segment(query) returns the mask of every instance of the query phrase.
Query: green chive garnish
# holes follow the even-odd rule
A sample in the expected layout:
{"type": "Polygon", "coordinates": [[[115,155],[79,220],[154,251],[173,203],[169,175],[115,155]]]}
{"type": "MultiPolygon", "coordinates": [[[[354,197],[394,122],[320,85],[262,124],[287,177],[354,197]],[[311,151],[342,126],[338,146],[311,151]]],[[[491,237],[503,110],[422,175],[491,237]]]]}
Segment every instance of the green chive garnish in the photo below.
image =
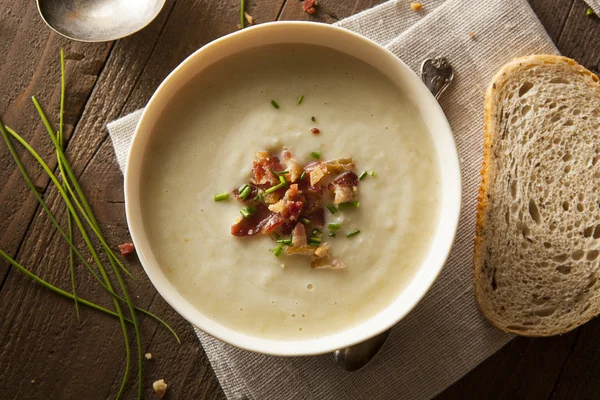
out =
{"type": "Polygon", "coordinates": [[[331,223],[329,224],[328,225],[328,229],[331,231],[336,231],[340,229],[341,227],[342,226],[338,223],[331,223]]]}
{"type": "Polygon", "coordinates": [[[592,8],[588,8],[586,11],[586,16],[591,17],[595,15],[595,14],[592,8]]]}
{"type": "Polygon", "coordinates": [[[311,237],[309,241],[311,243],[321,243],[321,239],[316,237],[311,237]]]}
{"type": "Polygon", "coordinates": [[[254,197],[254,201],[259,201],[263,199],[264,197],[263,192],[258,192],[258,194],[254,197]]]}
{"type": "Polygon", "coordinates": [[[304,96],[302,95],[298,98],[297,105],[300,105],[302,103],[304,96]]]}
{"type": "Polygon", "coordinates": [[[338,205],[338,209],[342,210],[343,209],[358,208],[359,206],[359,202],[357,201],[348,201],[350,202],[345,202],[338,205]]]}
{"type": "Polygon", "coordinates": [[[367,175],[367,171],[363,171],[358,178],[359,180],[363,180],[367,175]]]}
{"type": "Polygon", "coordinates": [[[321,153],[317,151],[314,151],[310,153],[310,157],[314,159],[320,159],[321,157],[321,153]]]}
{"type": "Polygon", "coordinates": [[[273,232],[273,235],[277,241],[278,240],[282,238],[281,237],[277,232],[273,232]]]}
{"type": "Polygon", "coordinates": [[[292,246],[293,244],[291,239],[281,239],[276,241],[278,242],[276,243],[284,244],[288,246],[292,246]]]}
{"type": "Polygon", "coordinates": [[[310,224],[312,222],[308,219],[303,217],[303,218],[300,219],[300,223],[301,222],[306,225],[310,224]]]}
{"type": "Polygon", "coordinates": [[[311,118],[311,121],[315,122],[316,120],[316,119],[313,115],[311,118]]]}
{"type": "Polygon", "coordinates": [[[327,209],[333,214],[337,213],[338,209],[332,204],[331,204],[327,206],[327,209]]]}
{"type": "Polygon", "coordinates": [[[289,171],[287,170],[283,170],[285,171],[277,172],[278,175],[284,175],[289,173],[289,171]]]}
{"type": "Polygon", "coordinates": [[[375,171],[371,171],[371,176],[375,177],[376,176],[376,172],[375,171]]]}
{"type": "Polygon", "coordinates": [[[284,177],[285,176],[281,176],[280,174],[279,178],[280,182],[284,184],[286,183],[286,181],[284,177]]]}
{"type": "Polygon", "coordinates": [[[276,257],[279,257],[281,254],[282,253],[284,244],[280,244],[280,245],[276,247],[273,251],[273,255],[276,257]]]}
{"type": "Polygon", "coordinates": [[[316,228],[314,230],[313,228],[312,235],[313,236],[317,236],[321,234],[322,234],[321,230],[320,230],[316,228]]]}
{"type": "Polygon", "coordinates": [[[226,193],[222,193],[214,195],[214,200],[215,202],[227,200],[229,199],[229,194],[225,192],[226,193]]]}
{"type": "Polygon", "coordinates": [[[352,231],[346,234],[346,237],[349,238],[353,237],[354,236],[359,234],[360,232],[361,231],[357,229],[357,230],[352,231]]]}
{"type": "Polygon", "coordinates": [[[319,247],[319,243],[310,242],[309,245],[309,246],[314,247],[319,247]]]}
{"type": "Polygon", "coordinates": [[[246,189],[246,188],[250,186],[248,184],[244,184],[238,189],[238,193],[240,193],[246,189]]]}
{"type": "Polygon", "coordinates": [[[280,107],[276,101],[274,100],[272,100],[271,103],[272,104],[274,108],[279,109],[280,107]]]}
{"type": "Polygon", "coordinates": [[[252,190],[247,184],[246,186],[239,194],[240,199],[245,200],[250,194],[252,190]]]}
{"type": "Polygon", "coordinates": [[[278,173],[273,170],[274,169],[269,168],[270,172],[272,173],[274,177],[278,178],[279,177],[278,173]]]}
{"type": "Polygon", "coordinates": [[[243,208],[240,210],[240,214],[245,218],[249,218],[250,216],[256,212],[256,211],[253,207],[249,206],[250,207],[243,208]]]}
{"type": "Polygon", "coordinates": [[[306,177],[306,171],[303,171],[302,174],[301,174],[299,179],[302,180],[306,177]]]}
{"type": "Polygon", "coordinates": [[[269,194],[274,192],[279,189],[285,186],[287,184],[284,182],[282,182],[265,190],[265,193],[269,194]]]}
{"type": "Polygon", "coordinates": [[[331,237],[335,238],[336,237],[336,233],[334,232],[329,232],[328,236],[331,237]]]}

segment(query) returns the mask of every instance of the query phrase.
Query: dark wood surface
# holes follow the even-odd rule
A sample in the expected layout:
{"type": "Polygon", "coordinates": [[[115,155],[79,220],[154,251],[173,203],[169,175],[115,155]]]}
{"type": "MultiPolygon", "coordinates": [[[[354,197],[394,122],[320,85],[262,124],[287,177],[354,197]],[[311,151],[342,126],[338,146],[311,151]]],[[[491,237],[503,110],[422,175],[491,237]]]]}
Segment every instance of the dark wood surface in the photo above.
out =
{"type": "MultiPolygon", "coordinates": [[[[110,243],[117,244],[128,240],[123,201],[123,183],[105,127],[106,123],[143,106],[161,81],[179,63],[199,47],[238,28],[239,0],[169,0],[158,18],[147,28],[134,36],[115,42],[99,44],[85,44],[67,40],[50,31],[39,18],[33,1],[0,0],[0,114],[6,123],[27,139],[54,168],[57,164],[47,136],[29,99],[35,93],[52,117],[58,116],[59,86],[58,50],[65,47],[68,90],[65,121],[68,144],[67,153],[110,243]]],[[[116,396],[125,366],[123,339],[118,322],[88,309],[81,309],[81,323],[76,320],[73,303],[50,293],[0,261],[0,380],[3,384],[0,399],[102,399],[116,396]]],[[[579,399],[600,397],[600,320],[596,319],[564,336],[542,339],[517,338],[439,396],[438,399],[474,398],[509,399],[579,399]]],[[[152,320],[142,318],[143,349],[153,354],[153,360],[145,361],[144,388],[146,398],[155,398],[150,385],[158,378],[165,378],[169,385],[167,399],[223,399],[224,395],[203,351],[188,324],[169,307],[155,291],[135,258],[129,258],[126,263],[137,279],[128,283],[138,305],[164,317],[182,337],[181,346],[152,320]]],[[[6,148],[3,144],[0,148],[0,248],[39,275],[63,288],[70,288],[70,279],[66,263],[68,250],[24,184],[6,148]]],[[[600,20],[585,16],[586,5],[580,0],[530,0],[531,5],[562,53],[575,59],[597,74],[600,67],[600,20]]],[[[378,4],[379,0],[322,0],[318,13],[311,17],[304,13],[298,0],[249,0],[246,9],[258,23],[276,20],[315,20],[331,23],[378,4]]],[[[110,307],[109,299],[87,273],[77,273],[78,294],[110,307]]],[[[57,192],[23,152],[23,158],[37,186],[51,206],[59,204],[57,192]]],[[[135,379],[130,379],[125,398],[135,398],[135,379]]],[[[61,222],[66,218],[61,207],[55,207],[61,222]]]]}

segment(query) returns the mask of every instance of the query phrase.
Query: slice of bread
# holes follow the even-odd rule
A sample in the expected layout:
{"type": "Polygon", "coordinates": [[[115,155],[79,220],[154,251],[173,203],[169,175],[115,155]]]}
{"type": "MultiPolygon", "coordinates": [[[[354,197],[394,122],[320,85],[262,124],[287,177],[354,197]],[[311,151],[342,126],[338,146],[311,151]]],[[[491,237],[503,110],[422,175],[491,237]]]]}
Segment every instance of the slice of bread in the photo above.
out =
{"type": "Polygon", "coordinates": [[[564,333],[584,323],[600,313],[600,89],[597,77],[571,59],[549,55],[534,55],[517,59],[507,64],[498,71],[487,90],[485,102],[485,148],[478,210],[474,260],[474,287],[476,300],[483,314],[499,329],[524,336],[546,336],[564,333]]]}

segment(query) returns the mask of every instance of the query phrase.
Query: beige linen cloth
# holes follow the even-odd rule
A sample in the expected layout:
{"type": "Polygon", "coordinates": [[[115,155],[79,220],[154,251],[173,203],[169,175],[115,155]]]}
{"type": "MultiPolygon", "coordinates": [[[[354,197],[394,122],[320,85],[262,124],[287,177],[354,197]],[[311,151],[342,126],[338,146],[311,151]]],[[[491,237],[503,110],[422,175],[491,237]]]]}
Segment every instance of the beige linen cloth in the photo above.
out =
{"type": "MultiPolygon", "coordinates": [[[[410,314],[397,324],[380,354],[363,370],[352,373],[343,372],[334,365],[331,355],[287,358],[260,355],[240,350],[198,331],[198,336],[229,399],[429,399],[441,392],[507,343],[513,337],[491,327],[480,314],[474,301],[472,286],[472,261],[477,192],[480,181],[479,172],[482,160],[484,91],[493,74],[500,66],[516,57],[536,53],[557,53],[556,48],[525,0],[422,0],[423,8],[419,13],[410,9],[409,0],[388,2],[342,21],[338,25],[361,34],[388,48],[417,73],[423,59],[441,55],[447,57],[455,70],[455,80],[440,102],[452,127],[460,155],[463,180],[463,206],[457,237],[448,261],[436,282],[426,296],[410,314]]],[[[124,169],[130,141],[140,115],[139,111],[108,125],[120,167],[124,169]]]]}

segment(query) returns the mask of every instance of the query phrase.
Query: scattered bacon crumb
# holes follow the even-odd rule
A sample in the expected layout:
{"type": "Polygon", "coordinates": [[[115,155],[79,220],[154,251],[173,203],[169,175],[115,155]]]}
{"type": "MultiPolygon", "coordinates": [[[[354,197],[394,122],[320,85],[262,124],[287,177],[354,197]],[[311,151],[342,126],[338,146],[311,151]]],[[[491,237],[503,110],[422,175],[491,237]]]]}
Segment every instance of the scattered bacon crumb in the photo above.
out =
{"type": "Polygon", "coordinates": [[[131,254],[135,251],[135,248],[133,243],[127,242],[129,243],[124,243],[118,246],[122,256],[127,256],[131,254]]]}
{"type": "Polygon", "coordinates": [[[317,128],[311,128],[311,132],[316,135],[320,134],[320,130],[317,128]]]}
{"type": "Polygon", "coordinates": [[[309,14],[313,14],[316,12],[316,8],[318,5],[318,4],[317,0],[304,0],[303,7],[303,11],[308,13],[309,14]]]}
{"type": "Polygon", "coordinates": [[[469,38],[474,39],[472,40],[476,40],[476,36],[474,32],[469,32],[468,34],[469,38]]]}
{"type": "Polygon", "coordinates": [[[167,389],[167,385],[163,378],[159,380],[155,381],[152,386],[158,398],[162,398],[165,396],[167,389]]]}
{"type": "Polygon", "coordinates": [[[269,152],[263,152],[265,151],[256,153],[256,159],[253,163],[253,175],[252,182],[256,185],[264,185],[266,184],[275,185],[279,183],[279,179],[271,173],[271,169],[274,171],[283,171],[282,167],[278,158],[274,156],[269,152]]]}
{"type": "Polygon", "coordinates": [[[285,169],[289,171],[289,181],[293,183],[297,181],[301,175],[303,171],[303,169],[299,162],[293,157],[290,151],[286,149],[282,153],[282,157],[286,165],[285,169]]]}
{"type": "Polygon", "coordinates": [[[246,12],[244,12],[244,15],[246,20],[248,24],[249,25],[253,25],[254,19],[253,21],[253,17],[246,12]]]}
{"type": "Polygon", "coordinates": [[[420,3],[414,2],[410,4],[411,9],[414,11],[419,11],[422,7],[423,6],[422,3],[420,3]]]}

